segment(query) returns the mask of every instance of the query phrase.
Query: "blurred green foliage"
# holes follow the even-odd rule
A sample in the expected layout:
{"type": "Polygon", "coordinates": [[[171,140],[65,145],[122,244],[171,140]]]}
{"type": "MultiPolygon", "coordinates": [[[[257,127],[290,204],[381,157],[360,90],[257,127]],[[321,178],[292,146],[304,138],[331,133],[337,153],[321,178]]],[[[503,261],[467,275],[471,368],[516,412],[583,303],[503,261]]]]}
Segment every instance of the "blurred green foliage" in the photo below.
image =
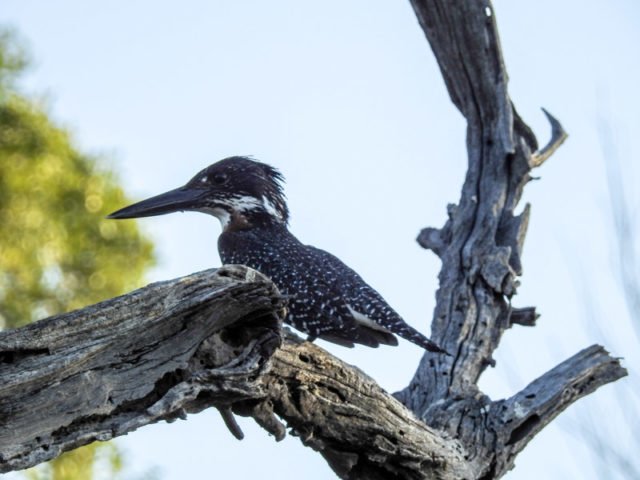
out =
{"type": "Polygon", "coordinates": [[[114,479],[122,468],[121,455],[114,443],[109,442],[105,443],[95,442],[81,448],[65,453],[46,464],[25,471],[25,475],[28,480],[90,480],[95,478],[106,479],[114,479]]]}
{"type": "Polygon", "coordinates": [[[3,99],[2,94],[8,89],[12,87],[15,80],[25,69],[28,63],[28,57],[25,50],[18,41],[15,40],[15,34],[10,29],[0,29],[0,100],[3,99]]]}
{"type": "MultiPolygon", "coordinates": [[[[27,63],[26,57],[11,31],[0,31],[0,328],[14,328],[44,317],[85,306],[123,293],[141,285],[144,271],[153,264],[152,244],[138,232],[135,222],[117,222],[106,220],[105,215],[130,202],[124,195],[113,174],[101,166],[97,158],[81,153],[74,147],[69,133],[51,121],[44,106],[20,93],[14,84],[27,63]]],[[[120,467],[120,458],[114,444],[94,444],[65,454],[46,465],[28,471],[26,475],[33,479],[77,480],[91,479],[96,465],[100,466],[102,479],[107,471],[116,472],[120,467]]]]}

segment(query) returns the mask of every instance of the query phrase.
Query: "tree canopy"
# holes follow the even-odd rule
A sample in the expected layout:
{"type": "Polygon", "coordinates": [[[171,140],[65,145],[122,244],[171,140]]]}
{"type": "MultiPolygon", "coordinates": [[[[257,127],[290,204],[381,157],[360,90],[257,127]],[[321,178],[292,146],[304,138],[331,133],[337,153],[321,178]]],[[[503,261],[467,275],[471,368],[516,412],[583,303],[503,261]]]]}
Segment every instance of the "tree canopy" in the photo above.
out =
{"type": "MultiPolygon", "coordinates": [[[[14,328],[46,316],[54,315],[124,293],[140,285],[145,271],[154,261],[152,243],[140,233],[135,222],[113,222],[105,219],[105,214],[128,202],[113,172],[107,169],[101,158],[80,151],[75,145],[71,134],[51,119],[45,104],[21,93],[15,83],[28,64],[27,58],[14,33],[4,29],[0,34],[0,226],[0,329],[14,328]]],[[[88,479],[92,477],[92,467],[97,456],[107,458],[114,470],[120,462],[113,446],[103,448],[100,455],[97,443],[62,456],[49,464],[48,468],[29,473],[32,478],[88,479]]]]}
{"type": "Polygon", "coordinates": [[[5,33],[0,38],[0,192],[0,315],[4,327],[17,327],[33,320],[90,304],[122,293],[140,285],[144,271],[153,263],[151,242],[142,236],[134,222],[113,222],[105,219],[105,215],[127,202],[116,178],[97,157],[80,152],[74,145],[70,134],[50,119],[43,105],[18,93],[13,86],[13,79],[24,69],[25,61],[20,49],[12,45],[12,37],[5,33]]]}

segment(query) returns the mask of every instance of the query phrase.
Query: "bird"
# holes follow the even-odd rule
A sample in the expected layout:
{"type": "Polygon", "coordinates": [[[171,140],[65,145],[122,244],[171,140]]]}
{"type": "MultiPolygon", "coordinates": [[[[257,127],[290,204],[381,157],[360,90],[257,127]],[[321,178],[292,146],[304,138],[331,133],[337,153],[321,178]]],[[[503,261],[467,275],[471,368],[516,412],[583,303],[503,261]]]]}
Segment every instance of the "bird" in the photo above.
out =
{"type": "Polygon", "coordinates": [[[161,215],[181,211],[194,211],[209,214],[218,218],[223,229],[218,239],[218,251],[223,264],[241,264],[252,268],[269,277],[288,301],[285,323],[306,334],[309,342],[319,338],[348,348],[358,344],[373,347],[381,345],[398,346],[397,335],[431,352],[449,354],[406,322],[384,299],[378,292],[364,281],[361,276],[331,253],[301,242],[288,230],[289,211],[284,192],[284,177],[276,168],[248,157],[232,156],[221,160],[202,170],[183,186],[128,206],[108,215],[109,219],[126,219],[161,215]]]}

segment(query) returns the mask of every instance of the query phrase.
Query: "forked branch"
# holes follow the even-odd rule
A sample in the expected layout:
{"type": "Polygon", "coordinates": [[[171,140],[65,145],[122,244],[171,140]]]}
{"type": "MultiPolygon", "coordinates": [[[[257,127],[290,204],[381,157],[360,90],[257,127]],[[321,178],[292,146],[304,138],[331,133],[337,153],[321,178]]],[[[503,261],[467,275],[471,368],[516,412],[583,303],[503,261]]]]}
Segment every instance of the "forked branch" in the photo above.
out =
{"type": "Polygon", "coordinates": [[[174,420],[210,407],[218,408],[234,436],[243,437],[232,414],[250,416],[279,440],[285,436],[285,423],[307,445],[320,452],[342,478],[469,478],[464,451],[458,442],[433,431],[361,371],[338,360],[320,348],[289,334],[282,337],[280,318],[283,302],[273,284],[257,272],[240,266],[229,266],[155,284],[121,297],[0,334],[0,472],[23,469],[58,456],[61,452],[98,440],[108,440],[151,423],[174,420]]]}
{"type": "Polygon", "coordinates": [[[436,307],[432,324],[432,338],[450,352],[457,352],[452,358],[437,358],[429,354],[424,356],[410,385],[395,395],[429,425],[460,440],[471,458],[473,478],[499,478],[512,467],[515,456],[537,432],[572,402],[602,385],[626,375],[618,360],[610,357],[600,346],[593,346],[559,365],[511,399],[493,402],[478,389],[477,382],[484,369],[495,364],[493,354],[507,329],[515,324],[533,326],[537,317],[534,308],[511,309],[511,298],[515,295],[522,269],[521,257],[531,209],[528,204],[518,215],[516,210],[524,188],[531,178],[530,172],[549,158],[567,137],[560,123],[543,108],[552,128],[551,141],[540,150],[535,136],[518,114],[508,94],[508,77],[502,55],[494,8],[489,0],[465,0],[454,2],[443,0],[410,0],[438,62],[452,101],[467,120],[468,168],[459,204],[447,207],[449,219],[443,229],[426,228],[422,230],[417,242],[436,253],[442,261],[436,307]]]}

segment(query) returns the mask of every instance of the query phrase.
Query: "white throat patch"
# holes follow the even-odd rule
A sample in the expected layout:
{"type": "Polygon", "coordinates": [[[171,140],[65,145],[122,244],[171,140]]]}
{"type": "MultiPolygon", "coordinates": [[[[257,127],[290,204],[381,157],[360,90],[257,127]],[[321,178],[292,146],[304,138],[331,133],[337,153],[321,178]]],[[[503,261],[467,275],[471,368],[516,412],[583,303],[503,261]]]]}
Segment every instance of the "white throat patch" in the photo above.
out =
{"type": "Polygon", "coordinates": [[[205,207],[199,210],[201,212],[210,214],[219,219],[223,230],[228,226],[231,220],[231,212],[237,212],[241,214],[243,212],[259,210],[264,210],[265,206],[257,199],[253,197],[237,195],[218,200],[216,202],[222,206],[216,207],[205,207]]]}
{"type": "Polygon", "coordinates": [[[231,216],[229,212],[223,208],[219,207],[212,208],[208,207],[204,207],[206,208],[199,209],[200,212],[209,214],[215,216],[220,221],[223,231],[227,227],[231,220],[231,216]]]}

